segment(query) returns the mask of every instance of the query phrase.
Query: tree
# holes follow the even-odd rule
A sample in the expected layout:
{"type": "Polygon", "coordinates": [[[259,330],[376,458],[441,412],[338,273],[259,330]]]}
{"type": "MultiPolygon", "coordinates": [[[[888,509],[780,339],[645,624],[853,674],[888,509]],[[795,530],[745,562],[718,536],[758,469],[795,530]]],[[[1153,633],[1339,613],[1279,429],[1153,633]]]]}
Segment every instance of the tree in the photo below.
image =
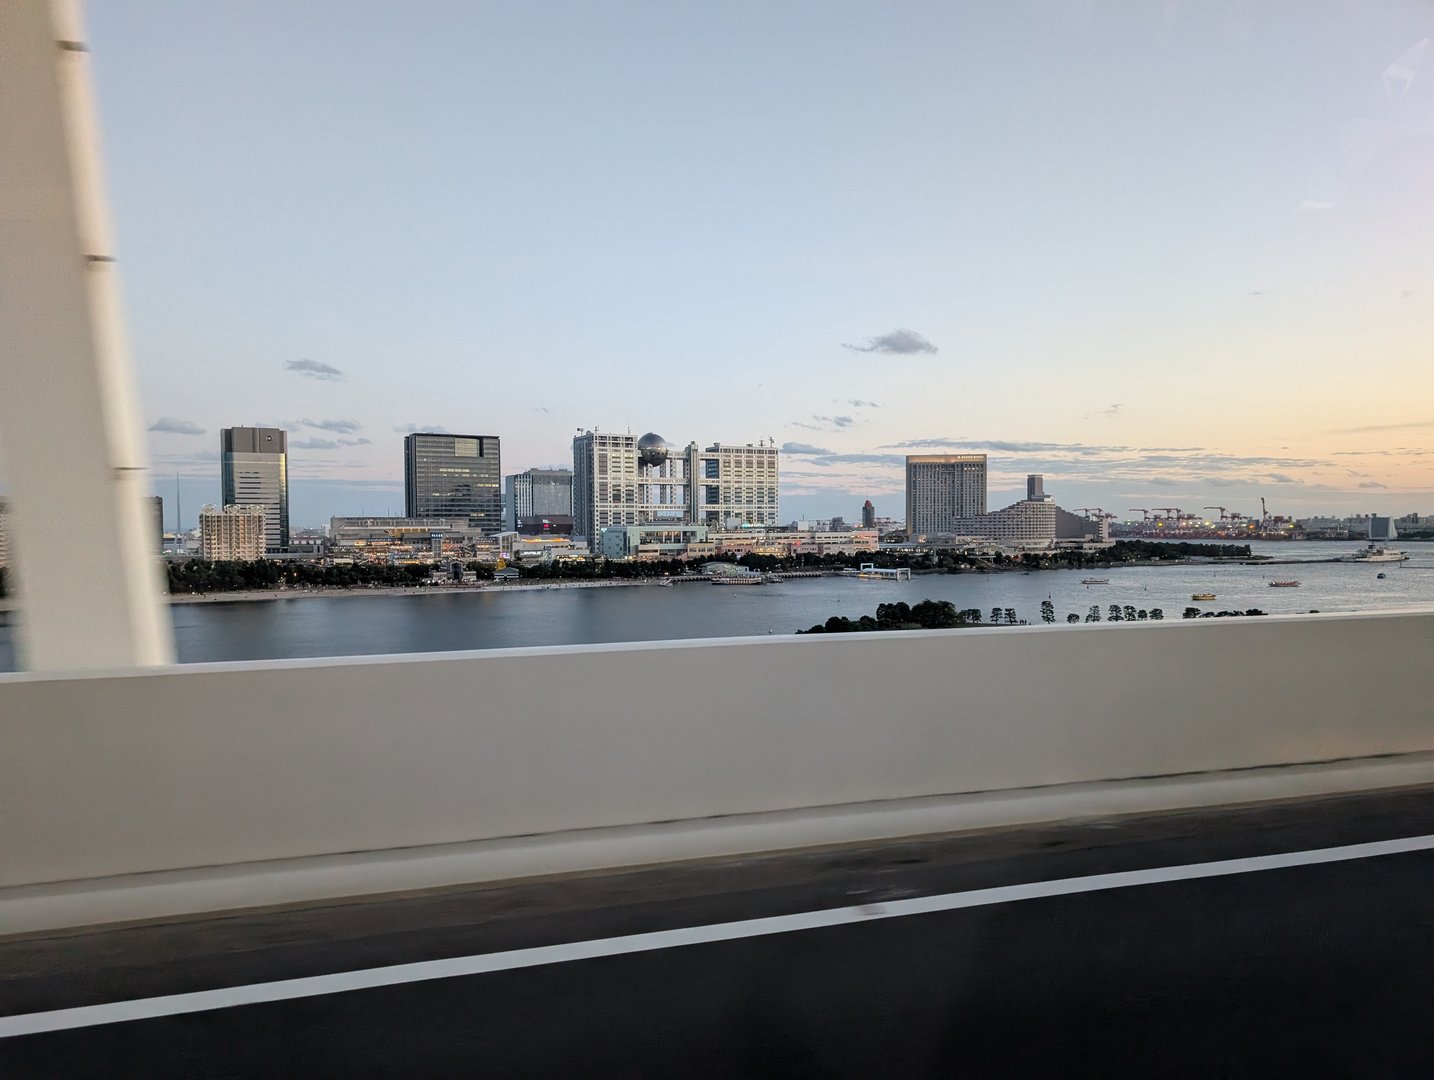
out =
{"type": "Polygon", "coordinates": [[[1101,621],[1100,609],[1098,605],[1092,605],[1087,614],[1084,621],[1088,623],[1101,621]]]}
{"type": "Polygon", "coordinates": [[[992,607],[990,615],[990,623],[993,625],[999,625],[1002,621],[1002,609],[998,607],[992,607]]]}
{"type": "Polygon", "coordinates": [[[1137,617],[1137,609],[1132,605],[1125,605],[1123,609],[1123,614],[1125,621],[1136,621],[1137,617]]]}
{"type": "Polygon", "coordinates": [[[1006,608],[1004,611],[1004,620],[1007,625],[1016,625],[1018,621],[1016,611],[1011,608],[1006,608]]]}
{"type": "Polygon", "coordinates": [[[1053,602],[1049,599],[1041,602],[1041,617],[1043,622],[1047,624],[1053,624],[1056,620],[1056,616],[1053,602]]]}
{"type": "Polygon", "coordinates": [[[1076,613],[1068,613],[1066,617],[1066,622],[1069,624],[1078,624],[1081,620],[1080,616],[1076,613]]]}
{"type": "Polygon", "coordinates": [[[1136,613],[1136,617],[1138,621],[1146,621],[1149,616],[1149,612],[1145,609],[1139,609],[1136,613]]]}
{"type": "Polygon", "coordinates": [[[1118,604],[1110,604],[1108,611],[1108,620],[1114,622],[1123,621],[1121,610],[1118,604]]]}
{"type": "Polygon", "coordinates": [[[1150,611],[1150,618],[1155,621],[1163,621],[1163,609],[1159,608],[1152,608],[1150,611]]]}
{"type": "Polygon", "coordinates": [[[1199,618],[1201,614],[1200,609],[1193,607],[1186,607],[1182,614],[1182,619],[1188,619],[1199,618]]]}

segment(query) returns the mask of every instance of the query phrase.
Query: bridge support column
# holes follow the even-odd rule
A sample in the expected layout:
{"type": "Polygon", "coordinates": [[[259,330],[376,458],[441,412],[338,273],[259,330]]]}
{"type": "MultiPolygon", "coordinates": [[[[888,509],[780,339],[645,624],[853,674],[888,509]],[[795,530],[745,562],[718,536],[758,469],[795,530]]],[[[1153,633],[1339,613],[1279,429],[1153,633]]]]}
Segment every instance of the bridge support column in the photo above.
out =
{"type": "Polygon", "coordinates": [[[172,633],[164,600],[154,513],[148,504],[148,467],[119,309],[109,226],[104,206],[92,90],[77,6],[70,0],[7,0],[0,4],[0,447],[10,500],[4,524],[10,543],[10,581],[19,598],[18,643],[20,666],[35,670],[163,664],[173,660],[172,633]]]}

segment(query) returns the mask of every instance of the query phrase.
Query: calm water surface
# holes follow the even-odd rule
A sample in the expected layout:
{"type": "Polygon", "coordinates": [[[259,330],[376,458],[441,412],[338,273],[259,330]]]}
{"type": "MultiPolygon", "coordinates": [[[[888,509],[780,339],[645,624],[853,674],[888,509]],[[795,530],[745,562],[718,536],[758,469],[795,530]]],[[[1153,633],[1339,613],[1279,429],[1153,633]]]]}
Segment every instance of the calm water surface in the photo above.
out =
{"type": "MultiPolygon", "coordinates": [[[[1331,563],[1290,566],[1199,565],[1083,571],[918,576],[909,582],[891,583],[822,578],[740,588],[685,583],[668,589],[649,586],[398,596],[387,595],[182,605],[171,608],[179,659],[186,662],[459,650],[546,645],[794,633],[836,614],[856,618],[889,601],[949,600],[959,608],[1014,608],[1019,618],[1039,623],[1041,601],[1051,598],[1059,621],[1099,604],[1104,619],[1111,604],[1163,609],[1167,619],[1177,619],[1187,605],[1213,610],[1258,608],[1272,613],[1390,609],[1434,606],[1434,544],[1410,544],[1411,563],[1371,566],[1331,563]],[[1300,588],[1270,589],[1271,579],[1298,579],[1300,588]],[[1191,603],[1191,593],[1215,592],[1215,603],[1191,603]],[[1108,586],[1083,586],[1079,580],[1092,576],[1109,578],[1108,586]]],[[[1360,544],[1270,542],[1251,545],[1256,553],[1303,560],[1325,559],[1360,548],[1360,544]]],[[[13,670],[12,624],[18,615],[0,615],[0,670],[13,670]]]]}

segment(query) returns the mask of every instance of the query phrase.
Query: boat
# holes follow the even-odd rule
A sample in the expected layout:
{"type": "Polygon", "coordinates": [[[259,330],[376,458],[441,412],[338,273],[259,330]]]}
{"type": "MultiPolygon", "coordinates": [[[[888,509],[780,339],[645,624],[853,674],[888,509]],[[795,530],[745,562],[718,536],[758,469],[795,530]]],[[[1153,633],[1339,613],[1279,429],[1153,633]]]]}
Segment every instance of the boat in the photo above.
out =
{"type": "Polygon", "coordinates": [[[656,584],[660,587],[671,587],[675,585],[675,582],[670,578],[663,578],[658,580],[656,584]]]}
{"type": "Polygon", "coordinates": [[[1383,572],[1381,572],[1376,575],[1377,580],[1383,580],[1387,578],[1387,575],[1383,572]]]}
{"type": "Polygon", "coordinates": [[[753,573],[751,574],[735,574],[717,575],[710,578],[712,584],[719,585],[755,585],[765,583],[762,574],[753,573]]]}
{"type": "Polygon", "coordinates": [[[1275,580],[1268,583],[1270,587],[1281,588],[1298,587],[1301,583],[1296,580],[1275,580]]]}
{"type": "Polygon", "coordinates": [[[1357,563],[1379,563],[1407,561],[1409,557],[1405,552],[1387,549],[1372,543],[1368,547],[1349,555],[1340,557],[1335,561],[1357,563]]]}
{"type": "Polygon", "coordinates": [[[1081,578],[1081,584],[1089,586],[1090,585],[1109,585],[1109,578],[1081,578]]]}
{"type": "Polygon", "coordinates": [[[1213,601],[1217,599],[1216,594],[1210,593],[1196,593],[1191,595],[1191,601],[1213,601]]]}

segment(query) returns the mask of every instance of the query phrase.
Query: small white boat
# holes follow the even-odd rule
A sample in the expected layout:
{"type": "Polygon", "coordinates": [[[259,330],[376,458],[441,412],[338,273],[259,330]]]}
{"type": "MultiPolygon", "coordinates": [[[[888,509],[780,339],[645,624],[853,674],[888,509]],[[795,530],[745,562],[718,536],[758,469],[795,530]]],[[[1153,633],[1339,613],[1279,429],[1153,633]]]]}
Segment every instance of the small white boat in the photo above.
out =
{"type": "Polygon", "coordinates": [[[1372,542],[1368,547],[1350,555],[1341,557],[1336,561],[1358,563],[1379,563],[1408,561],[1409,557],[1405,552],[1387,549],[1372,542]]]}
{"type": "Polygon", "coordinates": [[[1081,578],[1081,584],[1089,586],[1090,585],[1107,585],[1110,583],[1108,578],[1081,578]]]}

